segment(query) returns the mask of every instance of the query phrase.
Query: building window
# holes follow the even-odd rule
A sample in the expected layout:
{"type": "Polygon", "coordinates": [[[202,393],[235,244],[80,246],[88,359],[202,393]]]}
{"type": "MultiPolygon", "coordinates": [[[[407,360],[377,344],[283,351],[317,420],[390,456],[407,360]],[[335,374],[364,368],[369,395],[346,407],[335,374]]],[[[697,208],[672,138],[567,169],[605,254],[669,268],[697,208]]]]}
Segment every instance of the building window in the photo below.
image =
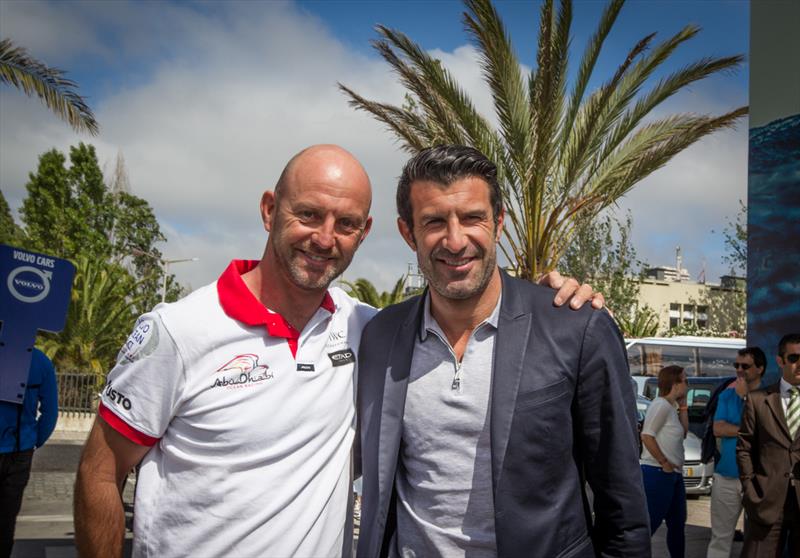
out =
{"type": "Polygon", "coordinates": [[[697,326],[701,328],[706,328],[708,324],[708,306],[697,306],[697,326]]]}

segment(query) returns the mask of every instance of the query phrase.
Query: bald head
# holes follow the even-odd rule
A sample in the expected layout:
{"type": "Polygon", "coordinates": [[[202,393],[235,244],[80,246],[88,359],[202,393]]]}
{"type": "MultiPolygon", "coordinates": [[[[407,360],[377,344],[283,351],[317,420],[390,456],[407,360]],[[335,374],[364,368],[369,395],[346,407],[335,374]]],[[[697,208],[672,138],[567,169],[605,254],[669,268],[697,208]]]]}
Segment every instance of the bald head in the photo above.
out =
{"type": "Polygon", "coordinates": [[[368,176],[359,162],[346,150],[334,145],[316,145],[308,148],[294,156],[283,171],[274,191],[267,191],[262,195],[261,210],[265,228],[270,233],[263,260],[277,281],[283,276],[284,283],[316,296],[349,265],[356,250],[369,233],[372,220],[369,214],[371,199],[371,188],[368,176]]]}
{"type": "Polygon", "coordinates": [[[274,190],[276,202],[280,204],[280,198],[288,189],[300,184],[310,185],[315,184],[335,183],[352,191],[353,195],[361,200],[366,200],[366,206],[365,210],[368,214],[371,203],[371,186],[368,175],[362,165],[351,153],[339,146],[331,144],[320,144],[306,148],[292,157],[283,170],[274,190]]]}

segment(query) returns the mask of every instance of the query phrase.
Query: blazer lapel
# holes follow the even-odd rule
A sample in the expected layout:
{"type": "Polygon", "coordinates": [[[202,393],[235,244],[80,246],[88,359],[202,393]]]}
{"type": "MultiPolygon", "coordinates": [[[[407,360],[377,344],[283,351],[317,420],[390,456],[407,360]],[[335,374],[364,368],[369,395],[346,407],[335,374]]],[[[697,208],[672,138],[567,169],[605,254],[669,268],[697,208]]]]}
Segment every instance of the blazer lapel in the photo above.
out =
{"type": "Polygon", "coordinates": [[[523,308],[513,284],[507,280],[506,274],[502,273],[503,280],[502,297],[497,336],[495,340],[492,385],[492,392],[490,426],[493,490],[496,492],[509,438],[520,380],[526,356],[526,351],[531,330],[531,316],[528,310],[523,308]]]}
{"type": "Polygon", "coordinates": [[[788,448],[792,442],[781,400],[780,391],[779,387],[775,389],[770,388],[765,399],[768,407],[774,416],[775,422],[780,430],[785,435],[787,446],[788,448]]]}
{"type": "Polygon", "coordinates": [[[416,305],[413,305],[406,318],[397,329],[391,348],[391,352],[387,360],[380,427],[378,462],[379,510],[387,510],[391,499],[398,460],[399,447],[402,433],[402,420],[406,398],[408,381],[415,340],[418,333],[420,313],[424,307],[424,293],[416,305]]]}

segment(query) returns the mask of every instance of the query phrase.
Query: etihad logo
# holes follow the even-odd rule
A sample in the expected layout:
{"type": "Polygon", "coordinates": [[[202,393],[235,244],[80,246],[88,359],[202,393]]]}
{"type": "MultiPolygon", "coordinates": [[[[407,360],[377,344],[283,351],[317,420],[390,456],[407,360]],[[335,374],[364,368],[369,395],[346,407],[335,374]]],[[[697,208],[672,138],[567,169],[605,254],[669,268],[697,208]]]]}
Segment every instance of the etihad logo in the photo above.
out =
{"type": "Polygon", "coordinates": [[[259,364],[257,355],[251,354],[239,355],[220,367],[216,372],[225,374],[221,377],[216,379],[210,388],[224,387],[230,389],[249,387],[267,380],[274,377],[268,366],[259,364]]]}
{"type": "Polygon", "coordinates": [[[353,349],[347,348],[342,350],[331,353],[328,353],[328,355],[331,360],[333,367],[343,366],[348,364],[355,363],[355,355],[353,349]]]}

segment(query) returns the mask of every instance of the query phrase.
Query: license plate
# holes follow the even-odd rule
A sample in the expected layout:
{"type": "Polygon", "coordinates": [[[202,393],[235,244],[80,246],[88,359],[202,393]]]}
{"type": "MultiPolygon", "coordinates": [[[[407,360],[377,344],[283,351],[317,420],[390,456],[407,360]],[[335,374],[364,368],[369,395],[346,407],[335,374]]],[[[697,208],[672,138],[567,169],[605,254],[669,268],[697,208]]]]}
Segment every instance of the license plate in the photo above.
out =
{"type": "Polygon", "coordinates": [[[683,470],[683,476],[688,477],[692,477],[694,476],[694,472],[692,467],[684,467],[683,470]]]}

